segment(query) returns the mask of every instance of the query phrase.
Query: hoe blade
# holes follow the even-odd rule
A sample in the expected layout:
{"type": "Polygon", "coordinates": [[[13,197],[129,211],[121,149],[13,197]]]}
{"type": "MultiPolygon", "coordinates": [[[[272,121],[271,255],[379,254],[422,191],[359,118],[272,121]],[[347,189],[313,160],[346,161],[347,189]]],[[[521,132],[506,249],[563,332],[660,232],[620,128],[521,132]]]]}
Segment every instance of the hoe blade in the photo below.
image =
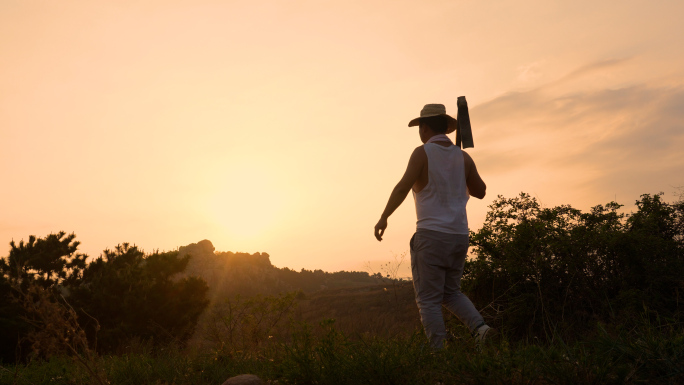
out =
{"type": "Polygon", "coordinates": [[[469,115],[468,108],[465,96],[460,96],[457,101],[458,109],[457,119],[458,123],[457,138],[457,145],[462,146],[462,148],[470,148],[474,147],[473,139],[469,115]]]}

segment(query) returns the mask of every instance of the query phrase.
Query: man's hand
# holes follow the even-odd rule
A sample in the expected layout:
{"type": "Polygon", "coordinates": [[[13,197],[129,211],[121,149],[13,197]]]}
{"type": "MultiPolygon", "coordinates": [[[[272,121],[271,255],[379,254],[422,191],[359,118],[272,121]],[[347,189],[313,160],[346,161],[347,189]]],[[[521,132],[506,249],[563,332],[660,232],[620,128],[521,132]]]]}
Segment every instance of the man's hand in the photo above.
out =
{"type": "Polygon", "coordinates": [[[375,236],[378,241],[382,241],[382,237],[386,228],[387,228],[387,219],[385,218],[381,218],[377,224],[375,226],[375,236]]]}

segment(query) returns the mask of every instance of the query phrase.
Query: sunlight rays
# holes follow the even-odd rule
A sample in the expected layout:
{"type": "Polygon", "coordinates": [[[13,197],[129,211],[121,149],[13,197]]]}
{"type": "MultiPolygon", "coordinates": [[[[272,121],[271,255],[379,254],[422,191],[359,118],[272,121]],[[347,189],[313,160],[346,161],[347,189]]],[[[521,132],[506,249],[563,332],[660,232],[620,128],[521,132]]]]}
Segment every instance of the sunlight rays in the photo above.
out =
{"type": "Polygon", "coordinates": [[[276,179],[273,172],[255,164],[241,164],[221,173],[215,185],[215,189],[208,200],[207,205],[208,216],[213,223],[225,231],[226,237],[234,239],[248,239],[255,240],[260,239],[279,229],[283,224],[283,219],[287,206],[286,195],[276,179]]]}

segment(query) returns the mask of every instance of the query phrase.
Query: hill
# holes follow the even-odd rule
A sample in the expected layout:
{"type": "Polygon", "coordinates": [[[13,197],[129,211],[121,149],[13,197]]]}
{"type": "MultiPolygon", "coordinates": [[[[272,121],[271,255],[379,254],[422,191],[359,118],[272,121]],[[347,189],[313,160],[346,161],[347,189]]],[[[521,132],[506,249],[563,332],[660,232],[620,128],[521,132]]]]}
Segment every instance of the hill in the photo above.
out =
{"type": "MultiPolygon", "coordinates": [[[[191,345],[203,346],[224,342],[225,334],[246,333],[244,323],[254,322],[241,317],[254,317],[255,313],[261,314],[260,322],[273,324],[268,329],[281,328],[292,322],[304,322],[317,325],[323,319],[335,319],[337,328],[349,335],[366,334],[389,336],[411,333],[421,326],[411,283],[383,278],[378,274],[342,271],[330,273],[319,270],[305,270],[298,271],[273,266],[267,253],[247,253],[217,252],[208,239],[179,248],[179,256],[191,255],[191,259],[181,277],[194,276],[200,277],[208,283],[210,304],[199,320],[196,333],[191,340],[191,345]],[[284,315],[276,320],[274,315],[284,315]]],[[[258,333],[250,328],[251,334],[258,333]]]]}
{"type": "Polygon", "coordinates": [[[189,254],[191,258],[183,276],[196,276],[201,278],[209,285],[211,299],[230,297],[237,294],[249,296],[260,294],[268,294],[272,295],[284,292],[301,290],[306,293],[327,289],[354,287],[377,284],[380,278],[379,274],[371,275],[366,272],[350,272],[346,271],[332,272],[325,272],[321,270],[309,270],[303,269],[299,272],[288,268],[280,268],[273,266],[267,253],[253,253],[216,252],[213,245],[208,239],[179,248],[179,258],[189,254]]]}

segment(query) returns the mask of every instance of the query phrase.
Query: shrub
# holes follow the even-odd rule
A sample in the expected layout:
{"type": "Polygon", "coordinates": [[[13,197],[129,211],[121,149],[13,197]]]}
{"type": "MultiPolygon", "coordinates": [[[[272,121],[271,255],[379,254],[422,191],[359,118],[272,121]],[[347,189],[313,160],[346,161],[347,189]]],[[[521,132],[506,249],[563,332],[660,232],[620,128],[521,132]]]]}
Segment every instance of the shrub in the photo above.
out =
{"type": "Polygon", "coordinates": [[[72,294],[74,303],[79,305],[83,315],[82,319],[88,327],[92,316],[100,322],[101,330],[98,336],[98,351],[109,352],[115,350],[132,339],[150,340],[157,344],[166,344],[172,341],[182,344],[187,341],[193,331],[199,316],[208,303],[206,296],[208,288],[205,282],[195,277],[188,277],[175,281],[173,277],[184,270],[190,257],[178,258],[178,252],[154,253],[146,256],[134,246],[125,243],[112,250],[105,250],[104,255],[87,266],[83,273],[82,283],[74,289],[72,294]]]}
{"type": "Polygon", "coordinates": [[[154,253],[146,255],[135,247],[125,243],[112,250],[105,250],[103,255],[90,264],[86,264],[87,255],[76,253],[78,245],[74,234],[59,233],[42,238],[30,236],[28,242],[11,243],[9,258],[0,258],[0,325],[2,329],[0,336],[0,360],[10,362],[26,358],[31,351],[50,351],[59,346],[63,347],[68,337],[60,331],[46,334],[46,319],[33,304],[36,293],[41,293],[44,305],[41,309],[51,309],[53,314],[69,315],[64,317],[66,323],[75,322],[70,316],[77,313],[77,323],[62,329],[85,330],[91,347],[97,347],[100,352],[112,352],[133,338],[165,345],[172,341],[181,345],[190,337],[200,315],[208,303],[206,298],[208,287],[204,281],[195,277],[176,278],[187,266],[190,256],[179,257],[177,252],[154,253]],[[46,338],[32,338],[41,335],[46,338]]]}
{"type": "Polygon", "coordinates": [[[596,206],[586,214],[567,205],[544,209],[537,200],[524,193],[512,200],[500,196],[491,206],[482,229],[471,235],[471,243],[475,248],[476,259],[467,262],[464,288],[476,304],[485,305],[484,312],[514,338],[536,337],[551,340],[556,336],[574,339],[597,321],[609,321],[617,317],[627,318],[647,307],[666,317],[674,317],[679,315],[679,294],[684,287],[683,238],[684,202],[669,204],[662,201],[661,195],[644,195],[637,203],[638,211],[630,215],[620,214],[617,210],[622,206],[614,202],[596,206]]]}

